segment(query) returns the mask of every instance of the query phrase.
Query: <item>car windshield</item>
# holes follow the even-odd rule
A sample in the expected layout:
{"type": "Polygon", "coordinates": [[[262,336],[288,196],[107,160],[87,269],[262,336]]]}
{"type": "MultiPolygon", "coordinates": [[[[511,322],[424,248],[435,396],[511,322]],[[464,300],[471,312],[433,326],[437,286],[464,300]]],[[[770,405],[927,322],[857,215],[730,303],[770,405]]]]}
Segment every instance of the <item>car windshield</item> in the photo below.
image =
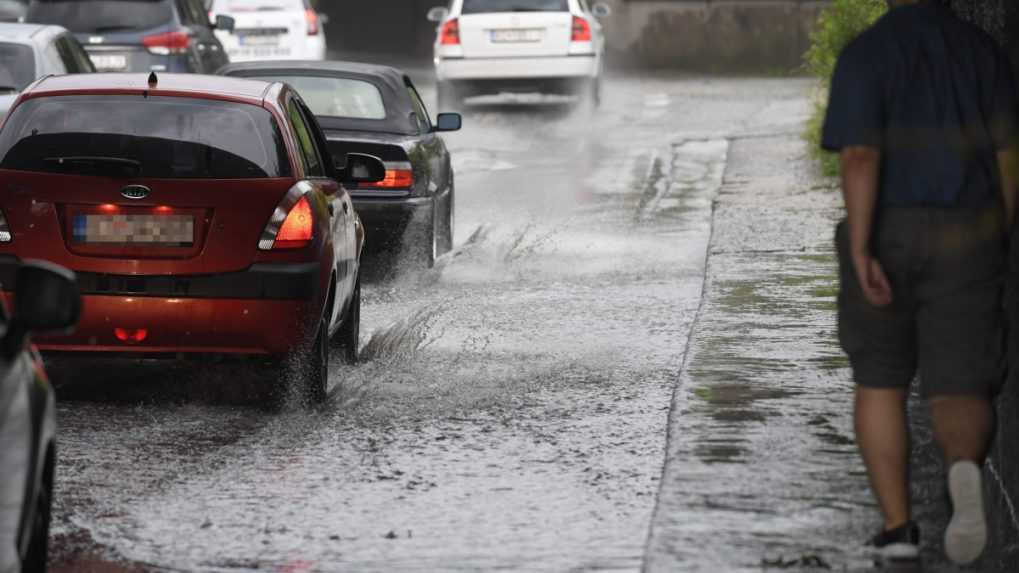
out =
{"type": "Polygon", "coordinates": [[[467,14],[506,12],[564,12],[569,10],[568,0],[465,0],[461,12],[467,14]]]}
{"type": "Polygon", "coordinates": [[[146,30],[169,24],[173,20],[171,0],[35,0],[30,4],[26,20],[29,22],[62,26],[75,33],[88,33],[99,34],[111,32],[146,30]]]}
{"type": "Polygon", "coordinates": [[[382,120],[387,117],[384,101],[380,90],[370,82],[345,78],[334,78],[294,75],[274,75],[257,78],[272,81],[281,81],[286,82],[296,89],[315,116],[324,116],[357,119],[382,120]]]}
{"type": "Polygon", "coordinates": [[[280,130],[269,111],[252,105],[189,98],[121,96],[60,96],[31,100],[15,109],[0,135],[0,169],[86,174],[105,169],[112,174],[121,174],[125,166],[133,167],[131,175],[150,178],[193,178],[226,179],[284,177],[291,172],[280,130]]]}
{"type": "Polygon", "coordinates": [[[0,43],[0,94],[21,90],[34,80],[36,75],[35,68],[34,53],[30,47],[18,44],[0,43]]]}

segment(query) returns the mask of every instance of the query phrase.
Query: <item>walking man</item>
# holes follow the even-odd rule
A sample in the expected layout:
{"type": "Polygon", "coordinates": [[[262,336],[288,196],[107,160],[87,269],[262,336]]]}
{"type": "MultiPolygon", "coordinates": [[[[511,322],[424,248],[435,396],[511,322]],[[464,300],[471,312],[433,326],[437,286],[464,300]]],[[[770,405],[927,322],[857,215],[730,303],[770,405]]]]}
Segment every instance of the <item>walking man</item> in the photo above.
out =
{"type": "Polygon", "coordinates": [[[880,561],[919,559],[920,531],[911,519],[908,461],[910,455],[906,403],[912,381],[918,372],[922,394],[931,408],[935,435],[946,459],[953,517],[944,535],[947,557],[959,564],[973,563],[985,550],[987,535],[981,471],[995,428],[992,400],[1004,380],[1003,287],[1006,265],[1006,237],[1016,213],[1017,185],[1015,87],[1008,59],[989,36],[954,16],[948,9],[924,0],[889,0],[890,12],[846,48],[837,65],[823,137],[824,148],[841,153],[846,218],[835,233],[840,261],[839,338],[852,366],[856,386],[855,419],[857,441],[884,519],[884,529],[870,541],[880,561]]]}

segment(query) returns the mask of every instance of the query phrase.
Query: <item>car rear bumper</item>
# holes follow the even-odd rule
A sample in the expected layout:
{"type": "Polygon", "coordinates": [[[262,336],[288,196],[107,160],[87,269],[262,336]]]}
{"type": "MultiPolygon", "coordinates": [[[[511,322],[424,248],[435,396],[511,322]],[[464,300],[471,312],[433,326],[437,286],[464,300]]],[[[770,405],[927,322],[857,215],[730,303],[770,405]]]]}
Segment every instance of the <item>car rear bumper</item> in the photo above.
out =
{"type": "Polygon", "coordinates": [[[598,60],[593,54],[561,57],[497,58],[436,58],[436,71],[438,80],[443,81],[499,79],[591,78],[596,77],[599,73],[598,60]]]}
{"type": "Polygon", "coordinates": [[[430,221],[431,209],[434,199],[430,197],[384,198],[360,197],[356,195],[353,198],[354,209],[358,212],[367,233],[367,247],[373,248],[400,238],[411,223],[430,221]]]}
{"type": "MultiPolygon", "coordinates": [[[[284,355],[303,341],[317,323],[323,303],[320,266],[316,262],[296,264],[257,264],[242,272],[197,276],[134,276],[76,273],[83,301],[82,317],[73,334],[34,337],[35,342],[42,351],[168,354],[179,353],[284,355]],[[144,340],[120,340],[117,334],[118,328],[127,333],[145,332],[144,340]]],[[[12,288],[19,263],[15,257],[4,257],[0,262],[0,279],[6,291],[12,288]]]]}

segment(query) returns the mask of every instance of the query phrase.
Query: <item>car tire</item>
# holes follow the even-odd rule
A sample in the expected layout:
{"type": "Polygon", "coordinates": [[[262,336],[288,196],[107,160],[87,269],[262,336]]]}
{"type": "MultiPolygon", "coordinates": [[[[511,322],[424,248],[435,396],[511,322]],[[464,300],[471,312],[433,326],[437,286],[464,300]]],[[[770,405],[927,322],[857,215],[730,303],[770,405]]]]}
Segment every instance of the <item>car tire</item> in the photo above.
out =
{"type": "Polygon", "coordinates": [[[437,85],[437,113],[452,112],[460,110],[462,106],[463,100],[455,86],[451,83],[447,81],[440,81],[437,85]]]}
{"type": "Polygon", "coordinates": [[[455,198],[453,188],[451,184],[442,218],[441,229],[439,236],[438,254],[442,255],[452,251],[454,234],[455,198]]]}
{"type": "Polygon", "coordinates": [[[331,340],[332,347],[341,352],[341,357],[346,364],[356,364],[358,359],[358,352],[360,333],[361,282],[359,275],[355,282],[355,288],[349,305],[344,316],[340,327],[331,340]]]}
{"type": "Polygon", "coordinates": [[[325,401],[327,397],[330,346],[328,336],[328,323],[324,315],[320,320],[314,338],[299,345],[283,362],[280,374],[280,380],[274,389],[272,398],[273,406],[277,408],[285,408],[291,398],[297,399],[300,406],[315,406],[325,401]]]}
{"type": "Polygon", "coordinates": [[[48,476],[44,481],[36,500],[36,509],[34,521],[32,525],[31,539],[26,557],[22,564],[22,571],[26,573],[45,572],[47,568],[49,532],[51,521],[51,512],[53,485],[52,476],[48,476]]]}

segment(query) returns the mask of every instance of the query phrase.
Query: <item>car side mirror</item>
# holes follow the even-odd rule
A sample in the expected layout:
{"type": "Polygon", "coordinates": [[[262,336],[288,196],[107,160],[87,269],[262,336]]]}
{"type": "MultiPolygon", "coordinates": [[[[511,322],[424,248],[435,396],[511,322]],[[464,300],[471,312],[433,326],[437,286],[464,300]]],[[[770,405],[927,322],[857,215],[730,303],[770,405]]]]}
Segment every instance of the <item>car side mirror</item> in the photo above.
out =
{"type": "Polygon", "coordinates": [[[427,20],[431,22],[438,23],[445,21],[449,15],[449,11],[447,7],[438,6],[430,9],[427,14],[427,20]]]}
{"type": "Polygon", "coordinates": [[[592,6],[592,13],[595,17],[600,18],[604,18],[610,16],[612,12],[611,8],[609,5],[602,3],[597,3],[592,6]]]}
{"type": "Polygon", "coordinates": [[[358,153],[348,153],[342,166],[338,161],[336,167],[340,182],[347,184],[374,183],[384,180],[386,176],[386,167],[380,158],[371,155],[358,153]]]}
{"type": "Polygon", "coordinates": [[[228,32],[234,32],[236,25],[236,21],[233,17],[225,15],[216,15],[213,27],[214,29],[228,32]]]}
{"type": "Polygon", "coordinates": [[[77,324],[81,311],[81,297],[74,273],[60,266],[41,261],[26,261],[20,267],[15,278],[14,301],[14,309],[9,329],[3,340],[4,353],[10,358],[21,351],[29,334],[35,332],[56,332],[67,331],[77,324]]]}
{"type": "Polygon", "coordinates": [[[458,113],[439,113],[436,118],[436,123],[433,129],[434,132],[446,132],[459,131],[462,127],[462,116],[458,113]]]}

